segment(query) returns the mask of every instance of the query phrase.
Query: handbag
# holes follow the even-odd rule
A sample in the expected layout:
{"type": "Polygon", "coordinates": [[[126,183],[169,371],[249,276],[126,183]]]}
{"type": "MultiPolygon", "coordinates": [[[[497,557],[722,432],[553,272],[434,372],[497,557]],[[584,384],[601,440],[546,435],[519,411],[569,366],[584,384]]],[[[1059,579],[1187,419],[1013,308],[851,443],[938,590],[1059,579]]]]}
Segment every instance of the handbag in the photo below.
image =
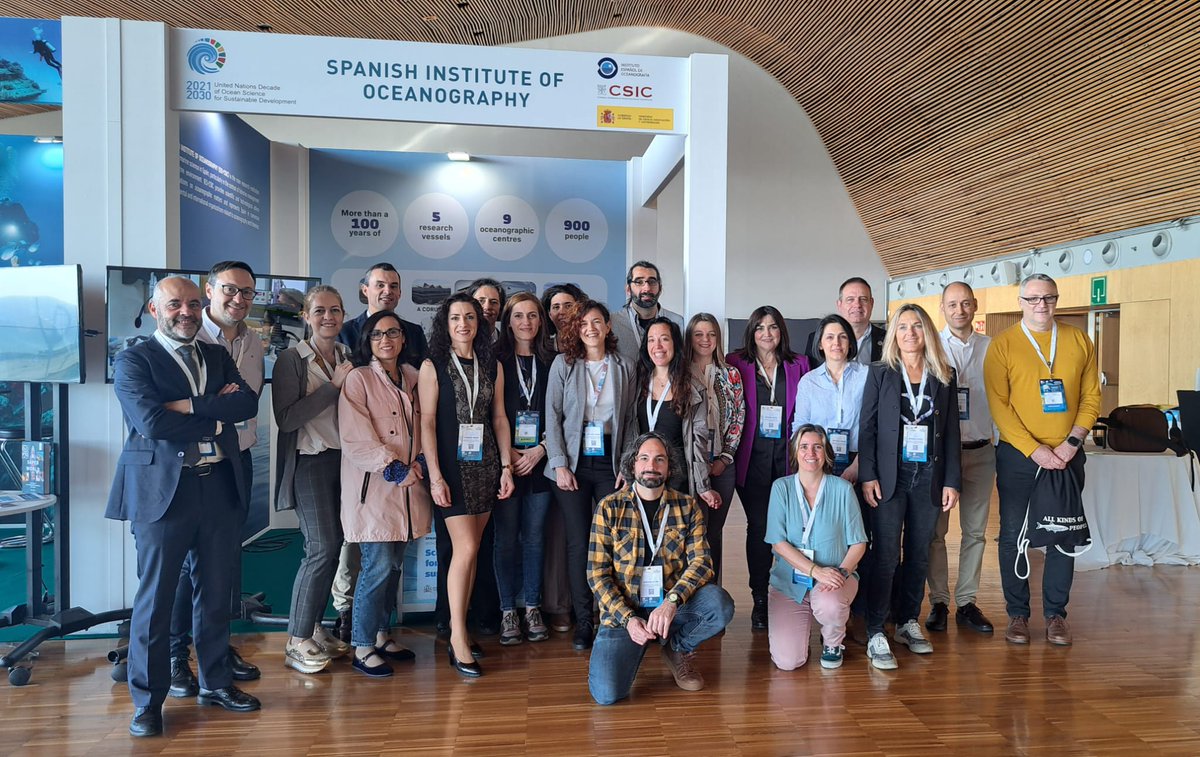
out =
{"type": "Polygon", "coordinates": [[[1155,405],[1131,405],[1115,408],[1108,417],[1099,419],[1106,429],[1107,447],[1117,452],[1146,453],[1159,453],[1169,449],[1178,456],[1188,454],[1177,425],[1169,424],[1167,415],[1155,405]]]}

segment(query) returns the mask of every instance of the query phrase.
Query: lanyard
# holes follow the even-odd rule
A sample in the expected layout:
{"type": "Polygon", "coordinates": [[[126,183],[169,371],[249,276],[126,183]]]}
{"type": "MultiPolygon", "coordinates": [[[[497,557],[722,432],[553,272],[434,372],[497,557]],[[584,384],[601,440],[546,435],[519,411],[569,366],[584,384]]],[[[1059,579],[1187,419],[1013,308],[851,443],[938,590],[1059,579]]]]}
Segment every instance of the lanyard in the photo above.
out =
{"type": "Polygon", "coordinates": [[[817,505],[821,499],[827,478],[823,476],[817,492],[816,500],[808,506],[798,472],[793,477],[794,484],[800,504],[802,508],[808,507],[800,543],[803,545],[809,544],[809,540],[813,526],[815,522],[815,512],[817,505]]]}
{"type": "Polygon", "coordinates": [[[451,358],[464,384],[464,391],[467,395],[469,409],[470,423],[474,423],[474,415],[476,402],[479,394],[479,374],[480,370],[477,362],[473,367],[472,384],[468,388],[466,374],[457,354],[451,351],[451,358]]]}
{"type": "Polygon", "coordinates": [[[834,385],[837,401],[836,407],[837,411],[836,420],[836,426],[841,429],[843,421],[843,411],[844,391],[848,373],[854,363],[849,362],[844,365],[842,375],[839,381],[835,382],[827,367],[825,367],[826,374],[834,385]]]}
{"type": "Polygon", "coordinates": [[[167,351],[183,371],[194,396],[203,395],[207,384],[207,365],[200,352],[197,343],[195,341],[185,346],[190,346],[195,360],[199,363],[199,383],[198,385],[192,371],[177,350],[167,346],[167,351]]]}
{"type": "Polygon", "coordinates": [[[531,358],[531,381],[527,386],[521,366],[520,356],[514,355],[514,360],[518,381],[522,395],[525,397],[527,408],[533,408],[533,399],[537,378],[537,367],[535,359],[531,358]]]}
{"type": "Polygon", "coordinates": [[[925,414],[920,414],[921,405],[924,399],[928,376],[928,371],[927,366],[923,368],[921,382],[918,396],[913,395],[911,386],[906,371],[902,371],[903,385],[907,396],[909,400],[913,416],[909,424],[918,424],[932,413],[932,402],[929,410],[925,414]]]}
{"type": "Polygon", "coordinates": [[[1057,322],[1053,322],[1050,350],[1050,354],[1048,359],[1044,356],[1039,346],[1024,322],[1022,321],[1021,326],[1022,330],[1033,347],[1038,356],[1046,366],[1053,377],[1053,365],[1055,361],[1057,346],[1057,322]]]}
{"type": "Polygon", "coordinates": [[[595,417],[595,409],[600,399],[608,375],[610,360],[610,356],[606,355],[600,370],[595,384],[593,384],[590,370],[587,367],[585,362],[584,367],[587,381],[591,390],[591,401],[589,404],[589,420],[595,417]]]}
{"type": "Polygon", "coordinates": [[[658,416],[665,401],[666,395],[670,392],[672,385],[671,379],[668,382],[655,406],[652,400],[652,392],[650,388],[647,389],[646,406],[646,412],[648,423],[648,430],[651,431],[655,430],[658,416]]]}
{"type": "Polygon", "coordinates": [[[756,363],[761,374],[770,391],[770,397],[769,401],[771,405],[775,405],[775,399],[776,377],[779,366],[776,364],[776,370],[769,377],[761,361],[756,358],[756,363]]]}
{"type": "Polygon", "coordinates": [[[651,549],[650,561],[652,564],[656,557],[665,535],[665,530],[667,518],[666,504],[665,499],[660,499],[660,505],[659,510],[660,522],[657,539],[650,542],[650,535],[652,531],[649,520],[640,497],[635,490],[635,496],[642,522],[645,528],[646,538],[650,545],[651,549]]]}

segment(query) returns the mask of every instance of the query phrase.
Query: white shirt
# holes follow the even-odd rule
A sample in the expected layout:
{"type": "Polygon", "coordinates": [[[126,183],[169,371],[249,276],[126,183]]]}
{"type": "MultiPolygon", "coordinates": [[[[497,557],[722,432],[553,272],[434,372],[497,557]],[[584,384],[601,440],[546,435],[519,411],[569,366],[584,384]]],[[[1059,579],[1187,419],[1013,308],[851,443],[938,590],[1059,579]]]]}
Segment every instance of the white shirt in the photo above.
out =
{"type": "MultiPolygon", "coordinates": [[[[195,340],[191,342],[181,342],[165,334],[160,330],[156,330],[152,336],[169,352],[177,354],[182,360],[182,355],[177,352],[183,347],[190,347],[192,351],[191,358],[199,371],[200,371],[202,358],[195,340]]],[[[226,458],[219,445],[213,445],[213,454],[202,456],[198,464],[213,464],[226,458]]],[[[202,395],[206,390],[206,373],[201,370],[202,382],[198,389],[202,395]]],[[[216,423],[214,437],[221,435],[223,424],[219,419],[216,423]]],[[[186,370],[181,366],[180,370],[186,370]]]]}
{"type": "MultiPolygon", "coordinates": [[[[238,324],[238,334],[232,343],[225,339],[220,326],[210,316],[206,307],[202,312],[202,326],[197,333],[196,340],[222,346],[231,355],[240,374],[252,391],[261,396],[264,378],[264,348],[261,336],[248,328],[244,321],[238,324]]],[[[252,417],[237,425],[240,450],[245,451],[257,442],[257,417],[252,417]]]]}
{"type": "Polygon", "coordinates": [[[957,387],[969,387],[969,420],[960,420],[961,441],[965,443],[993,438],[993,422],[984,385],[983,369],[985,356],[991,341],[990,337],[973,332],[964,343],[946,327],[939,333],[948,358],[957,373],[957,387]]]}
{"type": "MultiPolygon", "coordinates": [[[[337,419],[338,404],[334,402],[298,430],[297,451],[303,455],[316,455],[328,449],[340,449],[340,440],[337,419]]],[[[311,395],[324,385],[332,382],[314,357],[315,353],[306,339],[296,347],[298,353],[305,361],[307,366],[306,387],[306,394],[311,395]]],[[[335,358],[339,363],[345,361],[344,344],[335,343],[335,358]]]]}

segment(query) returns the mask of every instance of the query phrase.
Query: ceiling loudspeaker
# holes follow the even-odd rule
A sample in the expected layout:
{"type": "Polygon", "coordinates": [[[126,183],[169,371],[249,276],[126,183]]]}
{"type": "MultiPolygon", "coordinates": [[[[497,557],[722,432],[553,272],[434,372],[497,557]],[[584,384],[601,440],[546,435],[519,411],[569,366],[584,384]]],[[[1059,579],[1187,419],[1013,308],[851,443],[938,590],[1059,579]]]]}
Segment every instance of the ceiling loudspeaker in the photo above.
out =
{"type": "Polygon", "coordinates": [[[1158,258],[1164,258],[1170,253],[1172,240],[1169,232],[1162,231],[1155,234],[1151,242],[1151,249],[1154,255],[1158,258]]]}
{"type": "Polygon", "coordinates": [[[1018,283],[1019,279],[1018,268],[1017,264],[1011,261],[1000,261],[992,266],[990,272],[991,278],[994,283],[1000,285],[1012,285],[1018,283]]]}
{"type": "Polygon", "coordinates": [[[1119,256],[1119,245],[1114,241],[1110,241],[1105,243],[1101,251],[1101,258],[1109,267],[1116,263],[1119,256]]]}
{"type": "Polygon", "coordinates": [[[1064,250],[1059,255],[1057,261],[1060,271],[1065,274],[1069,272],[1073,266],[1074,258],[1073,252],[1070,250],[1064,250]]]}

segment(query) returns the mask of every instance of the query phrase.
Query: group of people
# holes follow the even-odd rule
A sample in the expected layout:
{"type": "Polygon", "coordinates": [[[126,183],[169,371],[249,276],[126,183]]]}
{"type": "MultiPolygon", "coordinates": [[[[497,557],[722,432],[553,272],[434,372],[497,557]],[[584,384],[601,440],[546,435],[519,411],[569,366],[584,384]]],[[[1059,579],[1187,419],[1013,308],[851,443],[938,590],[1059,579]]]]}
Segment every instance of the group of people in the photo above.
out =
{"type": "MultiPolygon", "coordinates": [[[[569,284],[509,296],[494,279],[481,279],[440,303],[428,332],[398,316],[401,276],[386,262],[370,267],[359,284],[364,313],[347,321],[342,294],[325,284],[308,290],[302,311],[310,336],[280,355],[273,369],[277,508],[296,510],[305,549],[293,589],[284,664],[305,674],[322,671],[334,657],[352,653],[355,672],[384,678],[415,655],[390,635],[405,546],[436,529],[438,558],[438,631],[447,637],[447,663],[465,677],[481,676],[484,651],[470,633],[494,625],[502,645],[542,641],[574,624],[573,646],[591,652],[589,689],[603,705],[627,697],[648,642],[657,640],[678,686],[692,691],[704,685],[692,653],[731,622],[735,605],[720,583],[724,524],[735,491],[747,515],[746,552],[754,629],[768,630],[771,659],[783,670],[806,664],[813,618],[822,628],[822,667],[839,667],[852,614],[875,668],[897,667],[883,626],[892,621],[895,640],[918,654],[933,651],[917,620],[928,583],[932,605],[926,628],[945,630],[949,601],[945,545],[950,511],[959,504],[963,538],[955,597],[957,622],[988,634],[993,626],[975,604],[991,488],[1000,467],[1001,569],[1012,643],[1029,643],[1029,587],[1013,573],[1017,535],[1038,468],[1082,467],[1078,446],[1099,413],[1095,360],[1086,334],[1053,319],[1058,293],[1051,279],[1035,274],[1020,285],[1021,325],[990,341],[974,331],[975,298],[966,283],[947,285],[940,304],[948,326],[938,335],[928,314],[915,304],[898,307],[885,331],[870,323],[874,302],[866,280],[850,278],[801,355],[792,350],[783,315],[770,305],[752,311],[741,348],[726,355],[720,321],[705,312],[684,320],[661,306],[662,279],[655,265],[641,260],[627,270],[625,306],[613,311],[569,284]],[[321,622],[331,593],[339,616],[332,633],[321,622]]],[[[128,428],[107,515],[133,522],[141,581],[134,604],[129,661],[134,736],[162,733],[162,702],[169,693],[244,712],[260,703],[232,683],[259,674],[228,645],[230,611],[236,608],[240,527],[246,512],[262,365],[261,343],[244,332],[255,280],[248,265],[231,261],[213,267],[204,292],[184,277],[160,279],[148,307],[158,324],[154,338],[118,353],[114,382],[128,428]],[[199,666],[198,681],[187,658],[189,611],[199,666]]],[[[1070,557],[1047,556],[1043,605],[1050,642],[1070,644],[1065,618],[1071,575],[1070,557]]]]}

